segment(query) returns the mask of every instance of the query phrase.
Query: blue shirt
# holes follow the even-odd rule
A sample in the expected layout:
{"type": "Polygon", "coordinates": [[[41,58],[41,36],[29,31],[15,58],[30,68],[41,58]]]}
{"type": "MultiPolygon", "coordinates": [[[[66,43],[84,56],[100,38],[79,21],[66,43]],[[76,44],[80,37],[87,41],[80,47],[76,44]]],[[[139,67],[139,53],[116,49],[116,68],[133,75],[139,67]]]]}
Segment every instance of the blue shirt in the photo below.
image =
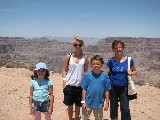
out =
{"type": "MultiPolygon", "coordinates": [[[[107,62],[106,65],[110,70],[111,72],[110,77],[110,81],[112,85],[121,86],[127,86],[128,82],[128,76],[127,78],[128,74],[128,56],[127,58],[124,62],[120,63],[120,62],[115,61],[114,57],[110,58],[107,62]]],[[[132,59],[131,59],[130,66],[131,68],[134,64],[134,60],[132,59]]]]}
{"type": "Polygon", "coordinates": [[[88,106],[94,108],[103,108],[105,99],[105,93],[106,91],[111,89],[110,81],[108,77],[107,73],[106,73],[102,71],[101,73],[97,74],[96,74],[92,71],[88,72],[87,72],[82,81],[81,87],[88,92],[86,94],[85,102],[87,105],[88,106]]]}
{"type": "Polygon", "coordinates": [[[53,84],[52,80],[48,80],[44,79],[41,80],[41,79],[36,78],[30,81],[30,86],[33,86],[34,89],[33,94],[33,99],[36,101],[41,101],[42,102],[50,100],[49,99],[49,86],[53,85],[53,84]]]}

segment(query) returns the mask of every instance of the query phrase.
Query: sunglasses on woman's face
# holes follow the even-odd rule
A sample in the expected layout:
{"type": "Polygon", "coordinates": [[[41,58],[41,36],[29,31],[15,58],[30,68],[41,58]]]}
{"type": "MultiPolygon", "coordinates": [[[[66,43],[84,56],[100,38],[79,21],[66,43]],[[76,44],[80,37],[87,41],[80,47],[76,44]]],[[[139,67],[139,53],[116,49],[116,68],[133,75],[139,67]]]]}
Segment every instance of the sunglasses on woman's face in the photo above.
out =
{"type": "Polygon", "coordinates": [[[82,44],[73,44],[74,47],[79,47],[77,46],[82,47],[82,44]]]}

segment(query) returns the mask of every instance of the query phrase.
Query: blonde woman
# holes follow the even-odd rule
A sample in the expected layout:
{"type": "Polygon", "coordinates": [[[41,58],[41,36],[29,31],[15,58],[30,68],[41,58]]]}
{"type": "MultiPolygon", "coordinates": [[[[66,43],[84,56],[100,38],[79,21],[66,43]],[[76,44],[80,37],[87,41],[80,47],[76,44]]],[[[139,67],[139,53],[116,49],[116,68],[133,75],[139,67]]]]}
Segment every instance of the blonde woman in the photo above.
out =
{"type": "Polygon", "coordinates": [[[80,119],[80,111],[82,96],[82,91],[81,84],[84,74],[84,73],[88,71],[88,56],[83,53],[82,47],[84,46],[84,41],[79,37],[77,37],[73,39],[73,47],[74,49],[71,53],[66,55],[64,59],[63,76],[62,74],[63,80],[63,87],[64,99],[63,103],[67,106],[68,106],[68,114],[69,120],[72,120],[73,114],[73,106],[75,103],[75,119],[78,120],[80,119]]]}

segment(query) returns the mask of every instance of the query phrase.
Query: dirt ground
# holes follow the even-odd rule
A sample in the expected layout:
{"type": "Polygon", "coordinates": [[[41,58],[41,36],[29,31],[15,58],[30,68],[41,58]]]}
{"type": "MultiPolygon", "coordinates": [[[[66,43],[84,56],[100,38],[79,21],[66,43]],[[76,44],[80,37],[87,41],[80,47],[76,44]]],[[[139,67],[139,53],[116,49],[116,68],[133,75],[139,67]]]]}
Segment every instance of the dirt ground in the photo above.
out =
{"type": "MultiPolygon", "coordinates": [[[[34,120],[33,116],[29,114],[29,103],[28,105],[29,98],[28,100],[29,92],[29,81],[31,80],[30,76],[32,75],[32,72],[26,69],[22,68],[16,69],[18,68],[7,68],[1,67],[0,70],[0,120],[34,120]]],[[[160,118],[160,89],[157,88],[153,86],[151,86],[147,84],[147,85],[140,86],[136,86],[138,94],[138,98],[137,101],[131,101],[130,104],[130,108],[131,112],[132,120],[159,120],[160,118]]],[[[67,111],[66,107],[63,103],[62,81],[62,76],[57,73],[51,73],[50,77],[53,81],[54,85],[54,94],[55,98],[54,109],[52,116],[52,120],[67,120],[67,111]]],[[[109,114],[110,110],[104,112],[104,120],[110,120],[109,114]]],[[[94,118],[93,113],[90,119],[94,120],[94,118]]],[[[44,120],[44,115],[42,115],[42,120],[44,120]]],[[[120,110],[119,112],[119,120],[120,120],[120,110]]]]}

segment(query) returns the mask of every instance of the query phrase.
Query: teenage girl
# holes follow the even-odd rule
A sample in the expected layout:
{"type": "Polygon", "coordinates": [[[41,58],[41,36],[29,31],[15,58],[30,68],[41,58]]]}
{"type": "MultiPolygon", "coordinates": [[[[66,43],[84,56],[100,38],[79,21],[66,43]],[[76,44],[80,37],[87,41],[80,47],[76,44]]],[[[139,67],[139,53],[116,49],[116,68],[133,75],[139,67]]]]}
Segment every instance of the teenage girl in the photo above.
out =
{"type": "Polygon", "coordinates": [[[88,71],[88,56],[83,53],[82,50],[83,45],[84,47],[84,43],[83,41],[80,37],[76,37],[75,39],[74,37],[73,44],[74,49],[73,52],[71,54],[67,54],[64,59],[63,76],[63,85],[64,99],[63,103],[67,106],[68,106],[68,114],[69,120],[72,120],[73,112],[73,106],[75,103],[75,119],[78,120],[80,119],[80,107],[82,106],[81,102],[82,98],[82,90],[81,85],[80,87],[84,74],[84,73],[88,71]]]}

